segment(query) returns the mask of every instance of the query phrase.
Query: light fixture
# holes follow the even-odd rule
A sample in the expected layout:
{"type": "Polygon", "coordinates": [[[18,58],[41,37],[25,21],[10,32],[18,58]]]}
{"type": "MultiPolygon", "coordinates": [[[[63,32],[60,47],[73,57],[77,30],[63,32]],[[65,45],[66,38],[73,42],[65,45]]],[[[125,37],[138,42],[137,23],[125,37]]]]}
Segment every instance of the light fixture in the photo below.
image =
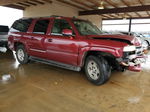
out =
{"type": "Polygon", "coordinates": [[[104,7],[103,6],[99,6],[98,9],[104,9],[104,7]]]}
{"type": "Polygon", "coordinates": [[[104,9],[104,2],[101,0],[100,5],[98,8],[99,9],[104,9]]]}

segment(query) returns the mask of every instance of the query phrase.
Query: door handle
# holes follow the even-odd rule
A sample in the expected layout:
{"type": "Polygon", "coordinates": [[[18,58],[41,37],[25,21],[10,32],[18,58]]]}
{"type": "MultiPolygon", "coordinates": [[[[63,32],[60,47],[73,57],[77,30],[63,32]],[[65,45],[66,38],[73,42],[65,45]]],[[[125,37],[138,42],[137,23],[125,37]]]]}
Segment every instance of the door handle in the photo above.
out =
{"type": "Polygon", "coordinates": [[[48,42],[52,42],[52,39],[48,39],[48,42]]]}
{"type": "Polygon", "coordinates": [[[32,41],[34,38],[35,37],[31,37],[32,41]]]}

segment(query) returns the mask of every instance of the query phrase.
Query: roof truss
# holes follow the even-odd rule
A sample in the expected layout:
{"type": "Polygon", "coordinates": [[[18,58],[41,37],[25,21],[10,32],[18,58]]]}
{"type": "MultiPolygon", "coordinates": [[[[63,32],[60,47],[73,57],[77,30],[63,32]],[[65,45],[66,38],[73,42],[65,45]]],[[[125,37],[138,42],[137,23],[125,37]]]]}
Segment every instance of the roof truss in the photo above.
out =
{"type": "Polygon", "coordinates": [[[127,18],[146,18],[150,17],[150,0],[2,0],[1,2],[0,0],[0,5],[7,6],[5,7],[10,7],[19,9],[24,10],[29,7],[33,6],[42,5],[49,3],[51,4],[52,3],[55,1],[71,6],[77,8],[78,11],[79,9],[79,15],[92,15],[90,14],[97,15],[101,15],[103,19],[110,19],[127,18]],[[101,4],[102,1],[104,9],[98,10],[98,8],[101,4]]]}

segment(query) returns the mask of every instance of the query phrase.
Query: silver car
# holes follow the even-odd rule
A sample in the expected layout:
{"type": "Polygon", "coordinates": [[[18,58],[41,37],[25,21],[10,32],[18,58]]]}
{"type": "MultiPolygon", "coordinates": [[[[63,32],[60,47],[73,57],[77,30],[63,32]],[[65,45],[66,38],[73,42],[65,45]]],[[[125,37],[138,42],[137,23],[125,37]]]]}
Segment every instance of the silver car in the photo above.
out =
{"type": "Polygon", "coordinates": [[[141,35],[141,38],[147,42],[150,47],[150,35],[146,34],[142,34],[144,35],[141,35]]]}
{"type": "Polygon", "coordinates": [[[0,25],[0,45],[1,47],[5,46],[6,48],[8,40],[8,35],[9,27],[8,26],[0,25]]]}

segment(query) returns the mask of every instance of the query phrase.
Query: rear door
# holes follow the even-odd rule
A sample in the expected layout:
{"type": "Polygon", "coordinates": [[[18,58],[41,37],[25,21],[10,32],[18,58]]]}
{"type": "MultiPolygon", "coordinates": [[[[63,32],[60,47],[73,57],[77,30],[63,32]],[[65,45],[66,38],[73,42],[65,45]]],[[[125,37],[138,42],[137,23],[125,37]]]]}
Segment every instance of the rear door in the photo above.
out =
{"type": "Polygon", "coordinates": [[[33,24],[36,24],[32,26],[34,26],[31,33],[29,37],[30,39],[28,42],[30,53],[32,56],[43,57],[43,59],[46,55],[46,50],[44,46],[44,42],[46,38],[47,34],[47,32],[50,21],[49,19],[38,19],[40,20],[35,20],[33,24]]]}
{"type": "Polygon", "coordinates": [[[18,19],[20,20],[16,20],[9,31],[9,32],[8,47],[9,45],[10,49],[13,49],[14,47],[13,43],[12,45],[14,39],[15,42],[20,42],[24,44],[28,53],[29,50],[28,47],[29,49],[28,45],[28,41],[30,41],[30,35],[31,35],[29,31],[31,24],[33,20],[34,19],[18,19]]]}
{"type": "Polygon", "coordinates": [[[53,24],[51,34],[48,36],[46,42],[45,40],[46,51],[47,49],[46,53],[47,52],[48,59],[64,63],[66,64],[77,65],[78,51],[78,39],[77,41],[75,33],[73,33],[73,36],[66,36],[62,34],[62,30],[65,29],[69,29],[73,30],[72,26],[71,25],[67,20],[63,19],[55,19],[53,24]]]}

